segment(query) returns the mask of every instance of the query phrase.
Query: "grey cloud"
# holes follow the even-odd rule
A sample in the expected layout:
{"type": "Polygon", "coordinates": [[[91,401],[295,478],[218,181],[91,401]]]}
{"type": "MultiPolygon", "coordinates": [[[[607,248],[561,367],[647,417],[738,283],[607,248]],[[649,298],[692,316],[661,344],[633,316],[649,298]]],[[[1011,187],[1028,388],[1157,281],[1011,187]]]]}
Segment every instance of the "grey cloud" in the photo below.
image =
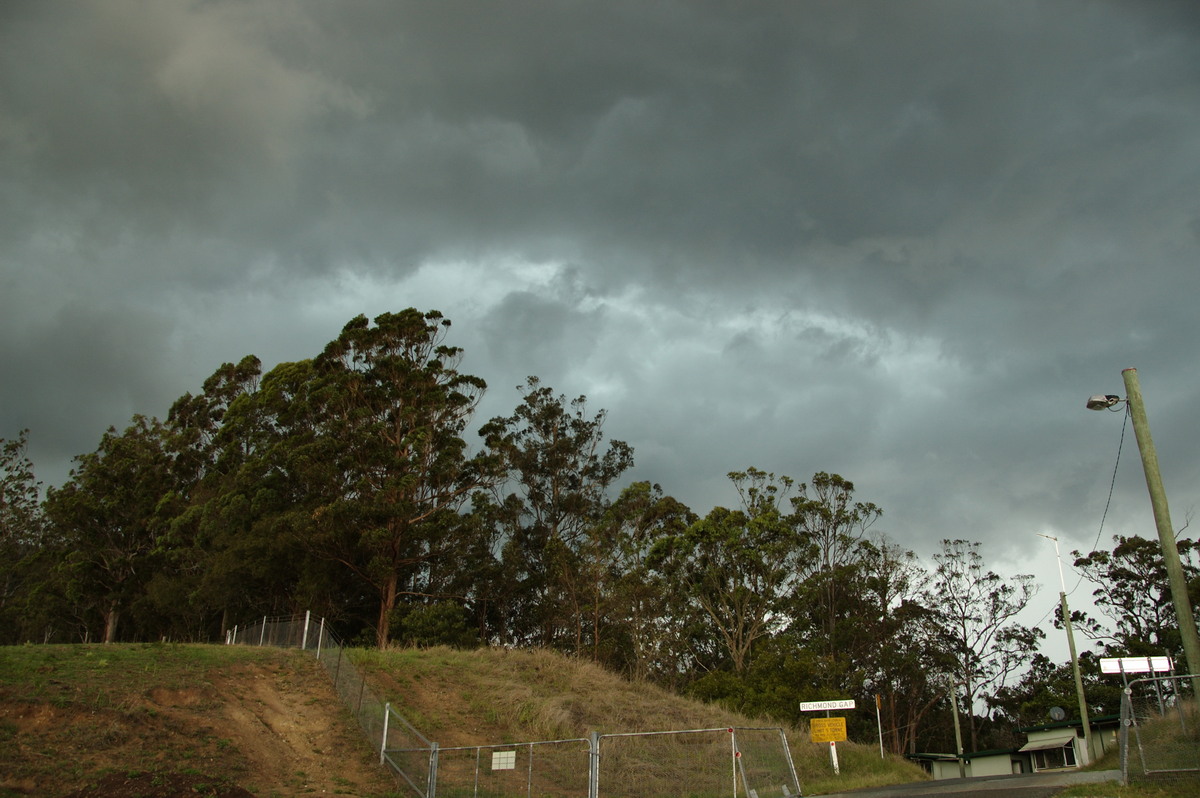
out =
{"type": "Polygon", "coordinates": [[[171,325],[162,314],[73,302],[52,317],[41,319],[20,333],[9,332],[0,351],[0,368],[7,377],[0,388],[0,415],[5,423],[0,437],[14,437],[19,428],[31,428],[30,449],[41,478],[56,482],[65,476],[65,460],[94,448],[106,427],[124,428],[135,413],[163,416],[174,397],[170,387],[179,377],[170,349],[171,325]]]}
{"type": "MultiPolygon", "coordinates": [[[[253,351],[267,361],[312,355],[355,313],[437,306],[455,321],[451,339],[468,347],[464,368],[489,380],[488,412],[508,413],[527,374],[609,410],[609,431],[637,449],[637,477],[656,480],[700,511],[732,500],[723,474],[751,464],[806,480],[816,470],[839,471],[885,508],[885,527],[918,549],[955,535],[999,539],[1004,530],[1043,523],[1090,531],[1118,430],[1081,410],[1087,393],[1119,390],[1120,367],[1138,365],[1182,507],[1195,504],[1194,359],[1200,108],[1199,18],[1192,3],[983,2],[762,4],[603,2],[370,2],[177,2],[7,3],[0,11],[0,317],[4,338],[3,425],[30,425],[60,453],[90,449],[104,427],[137,412],[156,413],[221,363],[253,351]],[[487,267],[511,261],[542,264],[558,278],[538,282],[487,267]]],[[[1143,502],[1135,479],[1117,492],[1124,508],[1143,502]]]]}

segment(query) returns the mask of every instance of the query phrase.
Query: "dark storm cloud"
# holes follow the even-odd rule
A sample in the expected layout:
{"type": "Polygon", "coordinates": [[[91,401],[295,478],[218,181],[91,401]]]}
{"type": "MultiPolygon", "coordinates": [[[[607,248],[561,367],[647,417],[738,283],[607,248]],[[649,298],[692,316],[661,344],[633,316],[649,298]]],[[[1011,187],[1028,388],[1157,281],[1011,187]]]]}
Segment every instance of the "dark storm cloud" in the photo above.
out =
{"type": "MultiPolygon", "coordinates": [[[[1120,392],[1120,368],[1138,366],[1181,513],[1196,502],[1195,355],[1200,215],[1200,17],[1191,3],[997,2],[819,2],[736,4],[699,2],[107,2],[5,4],[0,11],[0,329],[4,330],[0,437],[30,425],[35,452],[50,460],[92,448],[104,428],[139,412],[158,415],[222,362],[255,352],[268,364],[316,354],[348,318],[411,306],[444,310],[470,369],[490,382],[484,414],[510,412],[526,375],[609,410],[609,432],[636,447],[637,477],[655,480],[699,511],[733,500],[723,474],[750,464],[806,480],[817,470],[839,471],[885,509],[884,529],[925,554],[940,537],[975,537],[1004,552],[1027,533],[1050,528],[1086,544],[1102,511],[1120,424],[1081,409],[1089,392],[1120,392]]],[[[1119,532],[1145,531],[1144,489],[1129,458],[1119,480],[1119,532]]]]}
{"type": "MultiPolygon", "coordinates": [[[[16,419],[39,419],[34,435],[38,451],[61,461],[94,447],[107,426],[125,427],[130,417],[129,408],[154,408],[174,398],[161,378],[169,360],[170,320],[154,313],[102,307],[104,303],[73,302],[48,318],[36,320],[19,331],[7,327],[0,351],[0,371],[8,376],[0,388],[0,410],[7,424],[16,419]]],[[[16,430],[5,429],[2,437],[15,437],[16,430]]]]}

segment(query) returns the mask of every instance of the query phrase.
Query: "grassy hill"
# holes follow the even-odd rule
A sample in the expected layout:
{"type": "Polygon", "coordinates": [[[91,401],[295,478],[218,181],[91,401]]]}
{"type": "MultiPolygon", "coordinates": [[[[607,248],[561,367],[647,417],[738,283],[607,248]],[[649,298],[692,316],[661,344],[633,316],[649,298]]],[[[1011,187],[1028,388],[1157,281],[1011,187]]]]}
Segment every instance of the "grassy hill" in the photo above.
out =
{"type": "MultiPolygon", "coordinates": [[[[156,644],[102,646],[32,646],[0,648],[0,798],[20,796],[130,798],[187,795],[234,796],[377,796],[406,794],[384,770],[310,653],[266,648],[156,644]]],[[[589,731],[614,732],[766,725],[644,684],[630,683],[594,665],[545,651],[437,650],[354,651],[351,655],[374,689],[428,737],[444,747],[585,736],[589,731]]],[[[877,746],[839,744],[842,775],[832,775],[826,745],[813,745],[799,729],[787,733],[805,794],[920,779],[920,771],[905,762],[881,761],[877,746]]]]}

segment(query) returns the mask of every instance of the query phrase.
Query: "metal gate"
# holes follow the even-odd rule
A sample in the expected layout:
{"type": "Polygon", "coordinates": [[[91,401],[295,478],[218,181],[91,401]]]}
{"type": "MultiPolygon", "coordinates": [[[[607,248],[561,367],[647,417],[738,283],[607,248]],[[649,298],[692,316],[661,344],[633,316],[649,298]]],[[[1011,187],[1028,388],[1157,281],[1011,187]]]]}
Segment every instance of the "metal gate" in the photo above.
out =
{"type": "Polygon", "coordinates": [[[1127,784],[1131,772],[1143,775],[1200,772],[1200,713],[1193,690],[1193,675],[1133,679],[1122,693],[1120,743],[1122,780],[1127,784]]]}

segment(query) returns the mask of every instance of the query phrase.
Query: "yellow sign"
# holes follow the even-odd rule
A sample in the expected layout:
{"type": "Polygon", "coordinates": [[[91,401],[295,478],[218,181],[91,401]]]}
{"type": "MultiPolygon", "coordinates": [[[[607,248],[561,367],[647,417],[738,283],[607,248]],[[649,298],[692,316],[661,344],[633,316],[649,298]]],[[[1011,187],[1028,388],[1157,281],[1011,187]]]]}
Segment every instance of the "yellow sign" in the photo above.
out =
{"type": "Polygon", "coordinates": [[[814,718],[810,720],[810,736],[812,742],[835,742],[847,740],[846,721],[845,717],[832,717],[830,718],[814,718]]]}

